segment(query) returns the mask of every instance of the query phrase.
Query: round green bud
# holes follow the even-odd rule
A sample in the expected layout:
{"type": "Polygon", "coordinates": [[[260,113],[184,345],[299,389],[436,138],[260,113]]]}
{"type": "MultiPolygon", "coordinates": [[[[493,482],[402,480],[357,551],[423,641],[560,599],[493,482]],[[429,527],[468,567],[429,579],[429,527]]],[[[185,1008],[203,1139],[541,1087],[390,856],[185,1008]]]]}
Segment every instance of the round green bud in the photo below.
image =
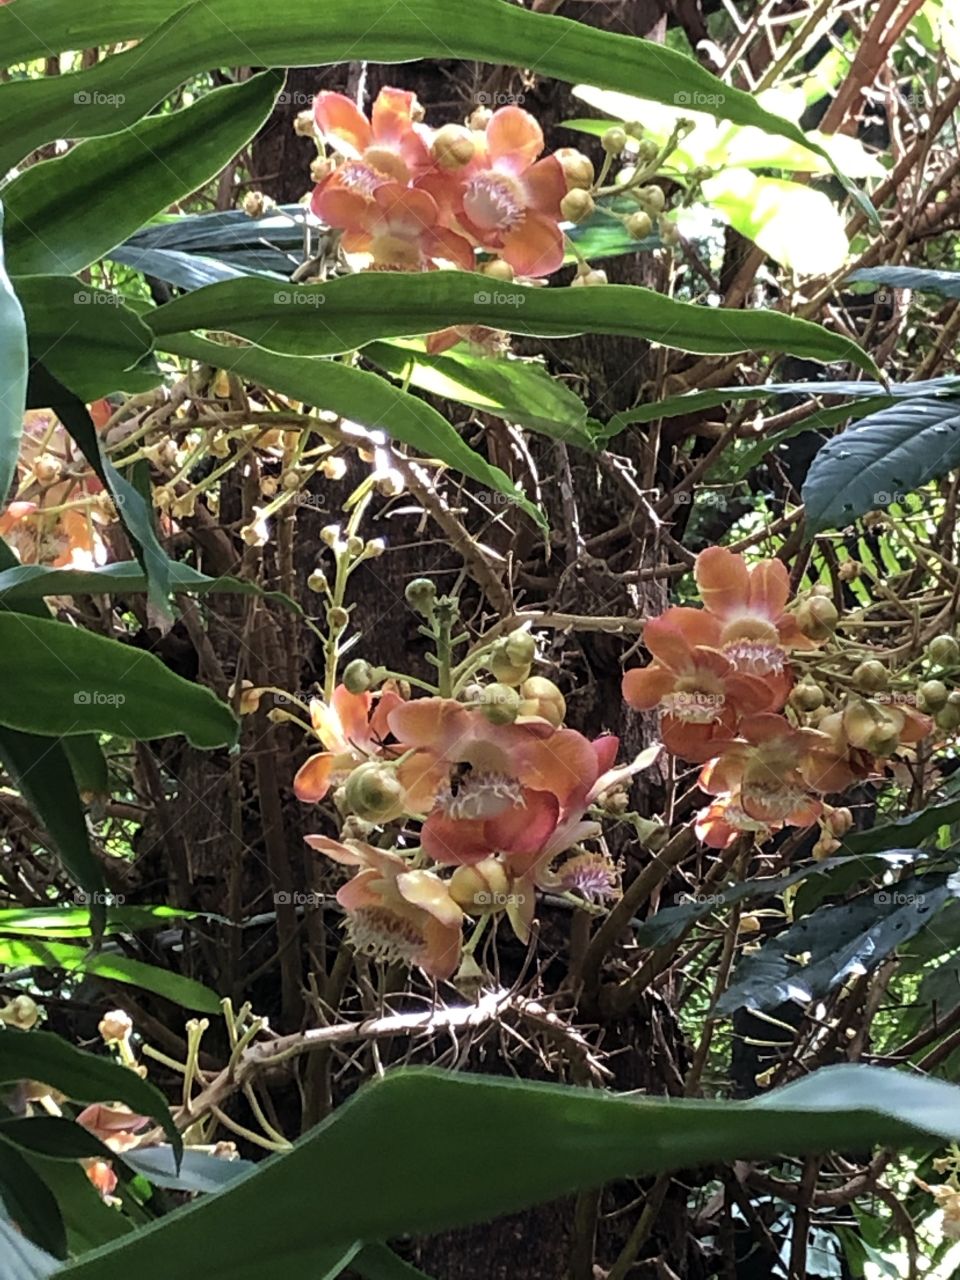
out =
{"type": "Polygon", "coordinates": [[[924,711],[936,712],[942,709],[947,704],[949,692],[946,686],[942,681],[934,679],[923,682],[918,689],[919,700],[924,711]]]}
{"type": "Polygon", "coordinates": [[[405,588],[405,598],[408,605],[416,612],[426,617],[430,615],[435,602],[437,593],[435,584],[428,578],[417,578],[410,581],[405,588]]]}
{"type": "Polygon", "coordinates": [[[863,661],[857,666],[852,675],[853,683],[858,690],[866,692],[877,692],[885,690],[889,683],[889,672],[883,663],[875,659],[863,661]]]}
{"type": "Polygon", "coordinates": [[[625,225],[629,235],[634,239],[641,240],[651,235],[653,230],[653,223],[648,213],[639,211],[630,215],[626,220],[625,225]]]}
{"type": "Polygon", "coordinates": [[[516,689],[506,684],[498,682],[484,687],[480,699],[480,711],[490,723],[497,725],[512,724],[516,719],[520,709],[521,698],[516,689]]]}
{"type": "Polygon", "coordinates": [[[377,762],[368,762],[359,766],[352,772],[345,785],[344,792],[345,808],[362,820],[380,825],[399,817],[403,811],[403,790],[394,769],[377,762]]]}
{"type": "Polygon", "coordinates": [[[949,634],[941,634],[931,640],[926,650],[927,657],[938,666],[945,667],[954,667],[960,660],[960,646],[955,638],[949,634]]]}
{"type": "Polygon", "coordinates": [[[343,672],[342,682],[348,691],[353,694],[362,694],[368,692],[376,682],[374,668],[365,659],[356,659],[348,663],[343,672]]]}
{"type": "Polygon", "coordinates": [[[628,135],[622,127],[614,127],[607,130],[602,136],[601,144],[605,152],[611,155],[619,155],[627,145],[628,135]]]}

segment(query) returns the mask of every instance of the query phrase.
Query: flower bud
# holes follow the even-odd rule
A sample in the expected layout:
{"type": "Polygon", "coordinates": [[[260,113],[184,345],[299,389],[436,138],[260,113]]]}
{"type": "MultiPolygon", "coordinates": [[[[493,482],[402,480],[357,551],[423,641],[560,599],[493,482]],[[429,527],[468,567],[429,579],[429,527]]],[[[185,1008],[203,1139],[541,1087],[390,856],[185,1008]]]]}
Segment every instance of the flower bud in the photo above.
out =
{"type": "Polygon", "coordinates": [[[333,606],[327,612],[327,622],[331,632],[340,633],[349,625],[349,612],[341,606],[333,606]]]}
{"type": "Polygon", "coordinates": [[[639,211],[630,215],[625,222],[625,226],[628,233],[633,239],[641,240],[651,235],[653,230],[652,220],[646,212],[639,211]]]}
{"type": "Polygon", "coordinates": [[[320,534],[320,540],[327,546],[333,548],[340,542],[340,526],[336,524],[330,524],[321,529],[320,534]]]}
{"type": "Polygon", "coordinates": [[[417,578],[410,581],[407,585],[404,592],[406,601],[411,609],[422,616],[427,617],[431,614],[436,598],[436,585],[428,578],[417,578]]]}
{"type": "Polygon", "coordinates": [[[643,139],[639,144],[637,151],[638,163],[642,165],[648,165],[657,159],[659,152],[659,146],[651,139],[643,139]]]}
{"type": "Polygon", "coordinates": [[[481,273],[493,279],[508,283],[514,281],[515,275],[513,267],[505,260],[501,258],[494,258],[484,263],[481,269],[481,273]]]}
{"type": "Polygon", "coordinates": [[[851,745],[879,756],[889,756],[897,748],[903,723],[903,716],[888,708],[873,702],[856,699],[844,709],[842,723],[845,734],[851,745]]]}
{"type": "Polygon", "coordinates": [[[560,205],[561,214],[564,219],[573,223],[580,223],[589,218],[595,212],[595,202],[589,191],[579,188],[573,188],[563,198],[560,205]]]}
{"type": "Polygon", "coordinates": [[[949,692],[946,686],[942,681],[934,679],[925,681],[919,686],[918,694],[922,710],[933,713],[942,709],[947,703],[949,692]]]}
{"type": "Polygon", "coordinates": [[[43,484],[50,484],[59,479],[62,473],[62,463],[60,459],[48,454],[43,454],[34,462],[33,471],[38,481],[43,484]]]}
{"type": "Polygon", "coordinates": [[[476,150],[476,143],[470,130],[464,126],[453,124],[447,124],[440,128],[434,136],[430,149],[432,158],[441,169],[454,170],[466,166],[474,157],[476,150]]]}
{"type": "Polygon", "coordinates": [[[555,157],[561,164],[566,182],[568,191],[575,189],[589,190],[594,186],[595,173],[592,161],[582,152],[574,148],[561,148],[554,152],[555,157]]]}
{"type": "Polygon", "coordinates": [[[376,683],[375,670],[370,663],[363,659],[356,659],[348,663],[343,672],[342,681],[348,692],[358,695],[368,692],[372,686],[376,683]]]}
{"type": "Polygon", "coordinates": [[[628,135],[622,127],[614,127],[607,130],[601,138],[601,145],[606,153],[613,156],[621,154],[628,142],[628,135]]]}
{"type": "Polygon", "coordinates": [[[259,191],[249,191],[244,197],[242,204],[243,212],[252,218],[259,218],[276,207],[276,202],[270,197],[259,191]]]}
{"type": "Polygon", "coordinates": [[[99,1024],[98,1029],[102,1038],[107,1045],[127,1041],[133,1030],[133,1022],[127,1013],[121,1010],[114,1010],[105,1014],[99,1024]]]}
{"type": "Polygon", "coordinates": [[[31,1030],[39,1020],[40,1012],[36,1003],[29,995],[20,995],[15,997],[4,1007],[0,1009],[0,1023],[25,1031],[31,1030]]]}
{"type": "Polygon", "coordinates": [[[351,535],[346,541],[346,549],[349,555],[354,558],[359,556],[363,553],[365,546],[365,540],[357,535],[351,535]]]}
{"type": "Polygon", "coordinates": [[[887,689],[889,682],[889,672],[883,663],[875,659],[862,661],[852,673],[853,684],[859,690],[865,692],[879,692],[887,689]]]}
{"type": "Polygon", "coordinates": [[[854,820],[851,810],[845,807],[830,808],[825,817],[825,825],[830,834],[836,837],[841,837],[852,829],[854,820]]]}
{"type": "Polygon", "coordinates": [[[526,716],[535,716],[546,720],[556,728],[562,724],[566,713],[566,702],[560,690],[550,679],[535,676],[524,681],[519,690],[522,698],[520,714],[526,716]]]}
{"type": "Polygon", "coordinates": [[[315,126],[314,114],[312,110],[306,110],[297,114],[294,121],[294,131],[297,136],[311,137],[314,136],[315,126]]]}
{"type": "Polygon", "coordinates": [[[454,872],[449,882],[449,893],[454,902],[470,916],[479,916],[504,908],[510,889],[510,877],[504,865],[495,857],[488,857],[475,864],[467,866],[459,866],[454,872]]]}
{"type": "Polygon", "coordinates": [[[832,855],[836,850],[840,848],[840,841],[831,835],[823,834],[819,839],[814,846],[812,850],[812,857],[818,861],[824,860],[832,855]]]}
{"type": "Polygon", "coordinates": [[[823,706],[825,699],[823,688],[811,680],[803,679],[795,686],[790,695],[790,702],[796,709],[808,712],[816,711],[823,706]]]}
{"type": "Polygon", "coordinates": [[[664,245],[671,246],[678,244],[680,240],[680,232],[675,221],[667,217],[660,217],[658,225],[658,231],[660,238],[664,245]]]}
{"type": "Polygon", "coordinates": [[[634,198],[649,214],[656,215],[662,212],[665,206],[666,200],[664,193],[661,187],[654,185],[640,187],[634,193],[634,198]]]}
{"type": "Polygon", "coordinates": [[[601,269],[588,269],[584,272],[581,268],[571,282],[571,286],[591,286],[604,285],[608,283],[608,277],[606,272],[601,269]]]}
{"type": "Polygon", "coordinates": [[[953,732],[960,727],[960,708],[949,701],[935,716],[936,726],[946,732],[953,732]]]}
{"type": "Polygon", "coordinates": [[[800,602],[795,614],[798,627],[804,635],[811,639],[820,641],[826,639],[833,633],[839,619],[839,614],[832,601],[823,596],[811,594],[800,602]]]}
{"type": "Polygon", "coordinates": [[[952,667],[960,663],[960,646],[955,638],[949,634],[941,634],[931,640],[926,650],[926,656],[937,665],[943,667],[952,667]]]}
{"type": "Polygon", "coordinates": [[[336,456],[328,456],[320,465],[318,469],[327,479],[334,480],[341,480],[346,473],[347,467],[346,461],[342,457],[336,456]]]}
{"type": "Polygon", "coordinates": [[[493,113],[488,107],[482,105],[475,108],[471,114],[467,119],[466,124],[468,129],[479,132],[485,131],[492,117],[493,113]]]}
{"type": "Polygon", "coordinates": [[[741,917],[738,923],[738,933],[743,934],[750,934],[759,932],[761,929],[761,923],[759,918],[754,914],[746,914],[741,917]]]}
{"type": "Polygon", "coordinates": [[[536,643],[530,632],[523,628],[518,628],[509,634],[504,641],[503,650],[507,659],[517,667],[528,666],[532,663],[536,655],[536,643]]]}
{"type": "Polygon", "coordinates": [[[401,815],[403,811],[403,789],[393,769],[378,762],[367,762],[359,766],[352,772],[345,785],[344,792],[345,808],[362,820],[379,825],[389,822],[401,815]]]}
{"type": "MultiPolygon", "coordinates": [[[[254,687],[253,682],[245,679],[241,681],[240,688],[239,711],[241,715],[253,714],[258,710],[262,696],[264,690],[254,687]]],[[[235,697],[237,692],[236,685],[232,684],[228,691],[228,696],[232,701],[235,697]]]]}
{"type": "Polygon", "coordinates": [[[484,687],[479,700],[479,710],[489,722],[496,725],[512,724],[516,719],[520,711],[521,699],[516,689],[504,683],[496,682],[484,687]]]}
{"type": "Polygon", "coordinates": [[[530,675],[530,663],[518,664],[511,661],[508,655],[506,640],[501,640],[494,647],[489,658],[485,664],[497,681],[510,686],[517,686],[523,683],[530,675]]]}
{"type": "Polygon", "coordinates": [[[862,572],[863,566],[856,560],[849,559],[841,562],[838,568],[838,576],[841,581],[846,582],[850,582],[859,578],[862,572]]]}
{"type": "Polygon", "coordinates": [[[324,592],[327,588],[327,579],[322,569],[318,567],[308,576],[307,585],[310,590],[316,592],[324,592]]]}

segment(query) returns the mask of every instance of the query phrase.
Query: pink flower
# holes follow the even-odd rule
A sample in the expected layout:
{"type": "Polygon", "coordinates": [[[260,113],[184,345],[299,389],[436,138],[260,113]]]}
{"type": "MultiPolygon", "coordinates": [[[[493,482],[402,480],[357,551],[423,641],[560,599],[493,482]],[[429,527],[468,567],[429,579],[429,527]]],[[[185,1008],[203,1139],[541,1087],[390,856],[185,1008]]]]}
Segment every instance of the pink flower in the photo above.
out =
{"type": "Polygon", "coordinates": [[[310,701],[310,714],[314,731],[325,749],[309,757],[296,774],[293,784],[295,796],[304,803],[316,803],[324,798],[335,781],[369,758],[374,758],[383,754],[383,744],[389,732],[387,721],[390,711],[403,702],[398,694],[390,690],[383,691],[375,703],[371,693],[351,694],[343,684],[336,686],[330,705],[317,698],[310,701]]]}

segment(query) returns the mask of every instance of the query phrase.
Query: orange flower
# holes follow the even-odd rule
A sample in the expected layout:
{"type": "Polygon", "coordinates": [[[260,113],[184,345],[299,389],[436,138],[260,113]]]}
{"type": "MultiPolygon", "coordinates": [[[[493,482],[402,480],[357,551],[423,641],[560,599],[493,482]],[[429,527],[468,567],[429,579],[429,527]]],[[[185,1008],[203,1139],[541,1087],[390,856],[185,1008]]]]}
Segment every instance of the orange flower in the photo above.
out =
{"type": "Polygon", "coordinates": [[[382,692],[376,702],[370,693],[351,694],[343,684],[336,686],[330,706],[319,699],[312,699],[310,705],[311,724],[325,750],[309,757],[296,774],[293,784],[295,796],[304,803],[317,803],[325,797],[334,781],[368,759],[383,754],[383,742],[388,733],[387,719],[391,710],[403,702],[398,694],[390,690],[382,692]]]}
{"type": "Polygon", "coordinates": [[[414,93],[385,86],[373,103],[370,122],[349,97],[335,92],[320,91],[314,102],[314,118],[318,131],[333,148],[348,160],[357,162],[378,174],[404,184],[429,169],[432,163],[425,130],[416,119],[423,116],[414,93]]]}
{"type": "Polygon", "coordinates": [[[532,277],[547,276],[562,265],[564,253],[560,219],[560,203],[568,190],[561,162],[553,155],[538,160],[544,148],[543,132],[534,117],[517,106],[506,106],[494,112],[476,149],[474,159],[460,170],[439,170],[417,183],[435,193],[438,202],[479,245],[497,252],[520,275],[532,277]]]}
{"type": "Polygon", "coordinates": [[[393,734],[414,750],[399,763],[397,774],[404,791],[407,813],[427,815],[421,834],[422,849],[436,862],[453,865],[475,863],[496,851],[518,859],[539,854],[576,795],[585,794],[601,772],[598,752],[584,736],[570,729],[555,729],[544,721],[494,726],[481,713],[451,699],[425,698],[396,707],[387,718],[393,734]]]}
{"type": "Polygon", "coordinates": [[[784,564],[777,560],[763,560],[748,568],[742,556],[720,547],[709,547],[696,557],[695,576],[708,616],[716,622],[714,643],[730,660],[740,673],[764,678],[776,691],[777,705],[782,707],[792,685],[792,676],[785,657],[788,650],[817,648],[817,644],[801,632],[794,617],[785,608],[790,592],[789,574],[784,564]]]}
{"type": "Polygon", "coordinates": [[[779,692],[767,682],[738,672],[731,658],[708,644],[718,639],[716,621],[705,611],[676,607],[645,624],[643,641],[655,659],[648,667],[625,672],[622,688],[625,701],[635,709],[661,709],[661,736],[668,750],[684,759],[700,763],[713,757],[735,734],[738,716],[774,709],[779,692]]]}
{"type": "Polygon", "coordinates": [[[76,1118],[76,1122],[93,1134],[114,1152],[121,1153],[137,1146],[140,1141],[139,1133],[150,1124],[149,1118],[135,1113],[122,1106],[109,1106],[102,1104],[91,1104],[82,1110],[76,1118]]]}
{"type": "Polygon", "coordinates": [[[781,828],[781,823],[768,824],[752,817],[745,811],[739,792],[719,794],[711,804],[698,813],[695,825],[695,833],[701,842],[714,849],[727,849],[741,835],[751,833],[755,835],[757,843],[763,843],[777,830],[781,828]]]}
{"type": "Polygon", "coordinates": [[[815,730],[794,728],[783,716],[765,713],[747,717],[741,722],[739,738],[727,747],[719,758],[709,761],[701,772],[699,786],[712,795],[739,794],[739,804],[748,817],[765,824],[810,825],[818,818],[822,805],[809,792],[809,785],[805,776],[811,759],[818,748],[830,746],[830,739],[815,730]]]}
{"type": "Polygon", "coordinates": [[[447,979],[455,972],[460,957],[462,911],[452,899],[447,886],[436,874],[426,870],[411,870],[402,856],[359,842],[342,843],[324,836],[307,836],[306,843],[339,863],[360,868],[355,876],[338,890],[337,900],[347,913],[348,936],[355,951],[389,963],[416,964],[432,977],[447,979]]]}

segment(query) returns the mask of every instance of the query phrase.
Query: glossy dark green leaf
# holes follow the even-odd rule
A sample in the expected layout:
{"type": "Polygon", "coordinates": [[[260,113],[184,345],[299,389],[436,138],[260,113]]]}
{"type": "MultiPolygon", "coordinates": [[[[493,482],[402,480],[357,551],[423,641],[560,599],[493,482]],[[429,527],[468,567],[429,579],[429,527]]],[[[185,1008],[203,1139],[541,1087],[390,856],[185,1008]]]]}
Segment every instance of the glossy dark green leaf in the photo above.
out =
{"type": "Polygon", "coordinates": [[[92,796],[102,799],[110,795],[110,782],[107,761],[96,735],[92,734],[65,739],[64,748],[68,757],[76,786],[82,797],[92,796]]]}
{"type": "MultiPolygon", "coordinates": [[[[86,0],[83,19],[77,17],[74,0],[49,1],[45,22],[21,17],[15,5],[0,6],[0,48],[6,61],[46,55],[54,48],[80,48],[146,36],[137,47],[75,75],[0,85],[0,117],[6,122],[0,157],[0,173],[36,146],[55,137],[84,137],[116,132],[134,122],[179,84],[196,73],[227,65],[312,66],[348,61],[401,62],[419,58],[466,59],[518,66],[547,77],[633,93],[667,104],[696,100],[699,111],[788,138],[826,156],[796,125],[763,109],[754,95],[721,82],[697,62],[661,44],[599,30],[563,17],[536,13],[496,0],[356,0],[348,5],[317,5],[315,0],[285,0],[282,21],[259,0],[206,0],[172,10],[168,0],[115,5],[109,0],[86,0]]],[[[837,173],[843,184],[864,202],[845,175],[837,173]]]]}
{"type": "Polygon", "coordinates": [[[860,268],[850,274],[848,280],[852,282],[868,283],[900,289],[910,289],[922,292],[928,292],[947,297],[960,298],[960,272],[917,268],[908,266],[882,266],[871,268],[860,268]]]}
{"type": "Polygon", "coordinates": [[[42,1179],[32,1168],[19,1149],[7,1141],[0,1132],[0,1195],[10,1216],[33,1243],[58,1258],[65,1258],[67,1250],[66,1232],[57,1201],[42,1179]]]}
{"type": "Polygon", "coordinates": [[[0,512],[6,505],[6,499],[16,470],[26,397],[27,377],[27,343],[25,321],[21,304],[14,290],[5,266],[4,207],[0,202],[0,386],[3,390],[0,396],[0,512]]]}
{"type": "Polygon", "coordinates": [[[816,454],[802,489],[808,535],[845,526],[869,510],[884,508],[960,465],[960,397],[925,397],[900,402],[870,415],[829,442],[816,454]]]}
{"type": "Polygon", "coordinates": [[[793,902],[794,919],[814,912],[827,898],[842,898],[852,889],[865,885],[872,880],[879,881],[887,871],[901,872],[924,859],[924,851],[916,848],[886,849],[869,856],[860,855],[840,857],[831,860],[834,864],[820,877],[809,877],[800,884],[793,902]]]}
{"type": "Polygon", "coordinates": [[[65,1117],[38,1114],[33,1116],[12,1118],[0,1120],[0,1138],[22,1149],[55,1159],[112,1158],[112,1152],[89,1130],[65,1117]]]}
{"type": "Polygon", "coordinates": [[[735,1158],[759,1159],[880,1145],[903,1150],[932,1136],[960,1137],[960,1090],[941,1081],[885,1069],[848,1065],[828,1068],[750,1102],[612,1096],[599,1091],[418,1069],[396,1071],[364,1088],[287,1154],[269,1159],[217,1195],[167,1217],[148,1232],[83,1257],[64,1270],[63,1280],[168,1280],[172,1269],[180,1280],[256,1280],[268,1275],[326,1275],[339,1244],[345,1256],[355,1241],[376,1242],[409,1234],[421,1235],[491,1218],[621,1177],[638,1177],[735,1158]],[[505,1135],[509,1135],[510,1159],[504,1159],[505,1135]]]}
{"type": "Polygon", "coordinates": [[[268,72],[211,93],[181,111],[146,118],[125,131],[83,143],[61,156],[30,167],[6,188],[8,269],[14,274],[74,274],[101,257],[161,211],[204,185],[249,141],[269,115],[283,79],[277,72],[268,72]]]}
{"type": "MultiPolygon", "coordinates": [[[[43,938],[87,938],[91,933],[88,908],[56,905],[41,907],[0,907],[0,934],[35,936],[43,938]]],[[[196,918],[198,914],[165,905],[110,906],[107,910],[104,934],[109,935],[121,932],[136,932],[171,925],[183,920],[196,918]]]]}
{"type": "Polygon", "coordinates": [[[873,374],[873,361],[857,344],[820,326],[776,312],[717,308],[676,301],[642,287],[609,285],[583,289],[501,285],[480,274],[453,270],[416,274],[397,272],[358,273],[318,285],[282,285],[260,278],[233,280],[199,289],[144,315],[157,336],[199,329],[229,331],[277,352],[312,356],[344,353],[378,339],[421,335],[455,325],[487,326],[529,336],[571,336],[584,333],[616,334],[655,341],[675,349],[704,353],[733,353],[750,350],[779,351],[822,361],[849,361],[873,374]]]}
{"type": "Polygon", "coordinates": [[[162,378],[151,357],[152,334],[142,320],[125,305],[120,295],[90,286],[64,275],[18,275],[14,283],[26,316],[31,361],[40,362],[79,399],[87,403],[117,391],[142,392],[157,386],[162,378]]]}
{"type": "Polygon", "coordinates": [[[254,1167],[251,1161],[241,1159],[231,1160],[217,1157],[207,1152],[186,1148],[178,1168],[173,1148],[167,1145],[139,1148],[124,1154],[124,1161],[133,1170],[144,1175],[153,1184],[170,1190],[211,1193],[219,1192],[254,1167]]]}
{"type": "Polygon", "coordinates": [[[90,951],[83,947],[48,941],[5,938],[0,937],[0,964],[10,967],[40,966],[69,973],[85,974],[151,991],[184,1008],[206,1013],[219,1014],[221,1010],[219,998],[211,989],[196,981],[157,966],[142,962],[110,950],[90,951]]]}
{"type": "Polygon", "coordinates": [[[137,1113],[149,1116],[164,1128],[179,1151],[180,1139],[165,1100],[159,1090],[128,1068],[119,1065],[111,1059],[80,1050],[53,1033],[40,1031],[10,1032],[0,1035],[0,1082],[35,1080],[58,1090],[74,1101],[82,1103],[101,1102],[121,1102],[137,1113]]]}
{"type": "Polygon", "coordinates": [[[83,808],[78,793],[69,757],[62,742],[47,736],[41,736],[0,725],[0,759],[10,778],[50,836],[57,855],[70,878],[91,897],[94,933],[100,934],[104,917],[102,902],[104,887],[102,870],[91,850],[83,808]]]}
{"type": "Polygon", "coordinates": [[[425,1273],[397,1256],[393,1250],[382,1244],[370,1244],[364,1246],[351,1261],[350,1266],[352,1271],[365,1280],[429,1280],[425,1273]]]}
{"type": "Polygon", "coordinates": [[[844,850],[856,854],[874,853],[895,846],[905,848],[915,847],[934,835],[940,827],[949,826],[960,821],[960,799],[955,799],[932,805],[892,822],[881,823],[864,831],[851,831],[842,840],[844,850]]]}
{"type": "Polygon", "coordinates": [[[184,734],[193,745],[206,748],[233,744],[237,735],[237,722],[231,710],[208,690],[173,673],[153,654],[60,622],[11,613],[0,613],[0,652],[17,653],[17,680],[0,684],[0,724],[28,733],[59,737],[100,731],[138,740],[184,734]]]}
{"type": "MultiPolygon", "coordinates": [[[[35,564],[17,565],[0,570],[0,601],[7,607],[20,608],[24,603],[61,595],[137,594],[147,590],[147,580],[141,566],[132,560],[110,564],[94,570],[59,568],[35,564]]],[[[175,593],[206,594],[243,594],[256,595],[301,614],[299,605],[284,593],[263,591],[257,584],[230,577],[212,578],[181,562],[169,561],[167,578],[170,590],[175,593]]]]}
{"type": "Polygon", "coordinates": [[[394,386],[380,376],[334,361],[286,357],[254,347],[244,348],[229,347],[187,334],[162,339],[159,345],[170,352],[227,369],[251,381],[378,431],[441,461],[518,504],[542,526],[543,516],[502,470],[490,464],[463,441],[452,425],[428,404],[394,386]]]}
{"type": "Polygon", "coordinates": [[[871,971],[901,944],[920,932],[952,896],[957,896],[942,877],[924,876],[904,880],[841,905],[820,907],[811,915],[797,921],[741,960],[728,988],[715,1007],[718,1014],[730,1014],[742,1007],[765,1010],[791,1000],[805,1003],[829,993],[850,976],[871,971]],[[799,963],[797,956],[808,956],[806,963],[799,963]]]}
{"type": "Polygon", "coordinates": [[[473,355],[462,347],[434,356],[410,346],[387,342],[376,342],[364,348],[364,356],[392,376],[421,390],[507,420],[577,447],[592,450],[595,442],[587,427],[587,410],[581,399],[562,381],[551,376],[541,364],[534,361],[473,355]]]}

